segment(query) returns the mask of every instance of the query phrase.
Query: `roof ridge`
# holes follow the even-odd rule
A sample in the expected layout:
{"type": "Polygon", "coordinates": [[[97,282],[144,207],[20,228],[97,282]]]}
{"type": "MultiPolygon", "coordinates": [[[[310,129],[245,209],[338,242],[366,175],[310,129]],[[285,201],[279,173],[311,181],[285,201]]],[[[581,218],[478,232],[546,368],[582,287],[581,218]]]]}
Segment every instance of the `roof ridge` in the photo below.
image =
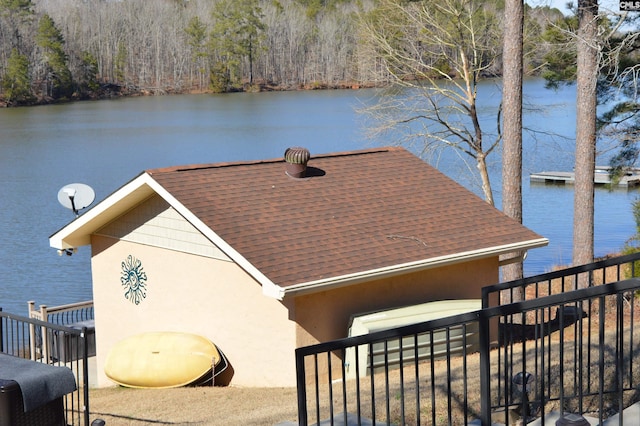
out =
{"type": "MultiPolygon", "coordinates": [[[[191,171],[213,169],[220,169],[230,167],[277,163],[285,161],[283,157],[264,160],[247,160],[231,162],[209,163],[165,167],[145,170],[147,174],[152,175],[155,173],[166,173],[191,171]]],[[[403,148],[389,146],[387,147],[382,147],[348,151],[331,153],[320,154],[311,156],[310,161],[314,159],[329,158],[364,155],[385,152],[403,150],[403,148]]]]}

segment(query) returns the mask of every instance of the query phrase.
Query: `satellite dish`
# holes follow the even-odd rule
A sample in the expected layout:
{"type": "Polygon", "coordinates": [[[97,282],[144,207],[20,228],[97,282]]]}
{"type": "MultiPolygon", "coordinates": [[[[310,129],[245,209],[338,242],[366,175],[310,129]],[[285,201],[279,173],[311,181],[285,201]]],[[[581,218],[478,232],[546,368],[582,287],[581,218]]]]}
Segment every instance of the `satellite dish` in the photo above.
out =
{"type": "Polygon", "coordinates": [[[72,183],[65,186],[58,191],[58,200],[64,207],[72,210],[77,217],[78,211],[87,207],[95,200],[95,192],[90,186],[80,183],[72,183]]]}

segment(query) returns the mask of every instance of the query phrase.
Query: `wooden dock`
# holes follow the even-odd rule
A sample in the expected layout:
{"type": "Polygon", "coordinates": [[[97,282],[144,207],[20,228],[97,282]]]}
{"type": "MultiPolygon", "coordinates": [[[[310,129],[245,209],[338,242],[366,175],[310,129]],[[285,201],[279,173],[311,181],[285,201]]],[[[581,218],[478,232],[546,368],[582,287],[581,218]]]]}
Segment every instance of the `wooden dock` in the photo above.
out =
{"type": "MultiPolygon", "coordinates": [[[[575,176],[574,172],[549,171],[547,172],[532,173],[530,176],[530,182],[533,183],[552,184],[561,185],[568,184],[573,185],[575,182],[575,176]]],[[[640,169],[630,169],[620,180],[617,185],[620,187],[635,187],[640,185],[640,169]]],[[[611,180],[609,174],[610,167],[604,166],[600,167],[596,167],[596,171],[594,175],[594,185],[611,185],[611,180]]]]}

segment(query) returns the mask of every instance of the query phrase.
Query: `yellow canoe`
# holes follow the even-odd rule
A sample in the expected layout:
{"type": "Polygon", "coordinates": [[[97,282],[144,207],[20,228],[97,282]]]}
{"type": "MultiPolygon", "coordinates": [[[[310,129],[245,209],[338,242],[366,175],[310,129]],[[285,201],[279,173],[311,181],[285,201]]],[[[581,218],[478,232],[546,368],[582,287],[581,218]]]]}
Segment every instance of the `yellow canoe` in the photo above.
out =
{"type": "Polygon", "coordinates": [[[179,387],[192,384],[211,372],[221,359],[221,355],[215,345],[207,338],[195,334],[175,332],[151,332],[131,336],[115,344],[109,353],[105,362],[104,371],[108,378],[116,383],[126,387],[141,388],[168,388],[179,387]]]}

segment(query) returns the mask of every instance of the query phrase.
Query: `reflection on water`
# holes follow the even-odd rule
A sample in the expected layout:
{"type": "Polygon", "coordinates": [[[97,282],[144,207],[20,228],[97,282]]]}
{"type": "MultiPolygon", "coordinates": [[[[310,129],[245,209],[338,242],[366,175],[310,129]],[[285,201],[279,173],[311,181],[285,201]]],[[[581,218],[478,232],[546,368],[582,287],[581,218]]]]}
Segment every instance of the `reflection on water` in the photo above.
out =
{"type": "MultiPolygon", "coordinates": [[[[83,247],[72,257],[58,257],[48,243],[49,236],[73,219],[73,214],[58,204],[56,196],[59,189],[68,183],[81,182],[93,186],[98,201],[146,169],[173,165],[272,158],[280,158],[288,146],[307,146],[313,154],[391,145],[393,141],[370,142],[364,139],[361,118],[355,111],[362,101],[368,101],[375,91],[365,90],[181,96],[127,99],[1,110],[0,115],[0,272],[0,304],[7,312],[26,313],[26,300],[52,305],[91,299],[89,248],[83,247]]],[[[524,264],[527,275],[548,271],[553,264],[570,263],[573,196],[573,187],[529,185],[528,173],[546,170],[570,170],[573,164],[574,92],[569,88],[557,93],[545,91],[539,81],[529,81],[525,87],[525,96],[536,108],[525,107],[525,125],[530,128],[561,133],[563,137],[529,132],[525,134],[524,173],[524,224],[551,240],[549,247],[533,250],[524,264]]],[[[596,195],[596,255],[618,250],[635,230],[630,205],[637,195],[635,191],[609,191],[598,189],[596,195]]],[[[478,188],[457,155],[442,156],[437,167],[478,194],[478,188]]],[[[500,166],[497,152],[491,166],[492,180],[500,204],[500,166]]],[[[482,88],[489,109],[499,98],[496,85],[492,83],[482,88]]]]}

